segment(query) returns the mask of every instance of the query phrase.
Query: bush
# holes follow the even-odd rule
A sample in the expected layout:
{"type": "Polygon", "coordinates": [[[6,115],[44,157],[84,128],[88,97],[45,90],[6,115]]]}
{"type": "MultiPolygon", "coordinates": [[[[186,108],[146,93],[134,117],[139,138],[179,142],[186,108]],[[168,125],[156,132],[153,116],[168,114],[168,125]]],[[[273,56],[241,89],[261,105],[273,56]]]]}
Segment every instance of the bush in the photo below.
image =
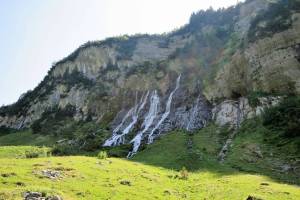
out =
{"type": "Polygon", "coordinates": [[[93,86],[94,85],[94,81],[93,81],[88,78],[82,73],[78,71],[75,70],[71,72],[72,73],[66,72],[64,73],[61,79],[57,80],[57,83],[63,84],[67,86],[67,91],[69,91],[73,86],[78,85],[82,86],[85,88],[89,88],[93,86]]]}
{"type": "Polygon", "coordinates": [[[0,126],[0,136],[6,135],[16,131],[15,129],[9,128],[4,126],[0,126]]]}
{"type": "Polygon", "coordinates": [[[259,106],[260,103],[259,98],[262,97],[268,96],[269,94],[265,92],[259,91],[252,91],[251,93],[250,91],[248,95],[247,95],[249,102],[250,106],[254,107],[259,106]]]}
{"type": "Polygon", "coordinates": [[[33,149],[32,149],[25,151],[25,158],[31,158],[46,157],[51,156],[51,152],[45,148],[35,148],[33,149]]]}
{"type": "Polygon", "coordinates": [[[189,175],[189,174],[186,168],[184,166],[180,171],[180,179],[187,180],[189,175]]]}
{"type": "Polygon", "coordinates": [[[34,134],[40,134],[47,135],[51,133],[55,135],[62,135],[61,132],[66,133],[67,133],[67,130],[63,130],[69,128],[72,124],[71,122],[73,121],[72,118],[75,114],[76,110],[75,106],[69,104],[64,107],[65,108],[60,108],[57,106],[55,106],[44,111],[40,119],[34,121],[31,127],[34,134]],[[54,134],[57,133],[59,134],[54,134]]]}
{"type": "Polygon", "coordinates": [[[299,137],[300,135],[300,97],[295,96],[291,96],[286,98],[277,106],[266,109],[263,115],[263,125],[267,126],[268,128],[275,129],[281,131],[282,131],[284,136],[290,138],[299,137]]]}
{"type": "Polygon", "coordinates": [[[34,151],[26,151],[25,153],[25,157],[28,158],[38,158],[39,157],[39,153],[34,151]]]}
{"type": "Polygon", "coordinates": [[[109,158],[110,157],[116,157],[120,158],[124,157],[123,158],[127,156],[128,154],[128,153],[132,147],[130,144],[126,144],[122,145],[114,147],[110,147],[108,151],[109,158]]]}
{"type": "Polygon", "coordinates": [[[69,155],[73,155],[78,154],[78,150],[73,147],[72,145],[66,144],[60,144],[62,145],[58,145],[54,146],[51,153],[54,155],[61,156],[69,155]]]}
{"type": "Polygon", "coordinates": [[[100,151],[97,156],[98,159],[105,159],[109,156],[107,156],[107,152],[105,151],[100,151]]]}

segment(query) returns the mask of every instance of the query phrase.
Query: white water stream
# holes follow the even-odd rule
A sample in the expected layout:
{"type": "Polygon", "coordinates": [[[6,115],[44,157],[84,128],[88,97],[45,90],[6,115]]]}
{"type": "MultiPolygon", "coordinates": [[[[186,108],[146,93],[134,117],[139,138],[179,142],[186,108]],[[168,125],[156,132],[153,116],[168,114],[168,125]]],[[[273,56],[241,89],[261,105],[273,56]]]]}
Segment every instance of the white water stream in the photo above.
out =
{"type": "Polygon", "coordinates": [[[145,97],[142,96],[139,104],[135,104],[135,106],[128,111],[128,112],[124,117],[119,125],[114,129],[112,137],[106,140],[103,146],[115,146],[126,143],[125,142],[125,137],[130,131],[136,123],[138,119],[138,116],[140,112],[144,107],[148,98],[149,92],[149,90],[145,96],[145,97]],[[119,130],[121,129],[125,122],[131,115],[132,119],[132,120],[128,126],[123,130],[121,134],[118,134],[119,130]]]}
{"type": "Polygon", "coordinates": [[[155,118],[157,117],[159,105],[160,99],[159,101],[159,96],[157,95],[157,91],[155,90],[152,94],[150,100],[150,107],[148,112],[146,116],[142,125],[143,128],[144,126],[143,130],[138,133],[131,141],[132,144],[133,142],[133,149],[127,156],[127,157],[131,157],[132,156],[138,151],[143,135],[149,128],[152,124],[155,118]]]}
{"type": "Polygon", "coordinates": [[[154,138],[153,135],[154,133],[165,120],[168,116],[170,113],[172,100],[173,98],[173,96],[177,89],[179,88],[181,75],[179,75],[176,81],[176,86],[174,90],[170,93],[166,106],[165,112],[162,116],[158,123],[156,125],[152,130],[148,137],[148,144],[152,143],[154,138]]]}

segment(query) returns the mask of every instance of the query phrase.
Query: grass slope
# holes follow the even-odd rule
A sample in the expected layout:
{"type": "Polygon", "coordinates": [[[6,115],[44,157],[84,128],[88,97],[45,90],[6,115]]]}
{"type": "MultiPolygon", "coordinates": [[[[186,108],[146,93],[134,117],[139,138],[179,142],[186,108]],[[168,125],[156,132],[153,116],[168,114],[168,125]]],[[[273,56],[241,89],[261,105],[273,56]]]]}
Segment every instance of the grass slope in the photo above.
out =
{"type": "Polygon", "coordinates": [[[202,170],[195,172],[189,174],[188,180],[183,180],[176,178],[177,172],[169,169],[156,167],[126,160],[112,158],[100,161],[95,158],[87,157],[71,156],[73,157],[59,157],[28,159],[14,159],[1,158],[0,174],[7,174],[15,173],[15,176],[5,177],[1,176],[0,181],[1,186],[0,193],[0,199],[21,199],[21,193],[28,190],[33,191],[39,191],[50,194],[60,194],[66,199],[173,199],[246,199],[249,194],[265,199],[300,199],[299,187],[285,184],[280,184],[273,180],[264,176],[254,175],[242,173],[235,173],[227,174],[217,173],[207,170],[202,170]],[[64,174],[62,179],[58,180],[51,180],[34,174],[43,169],[54,169],[59,170],[64,174]],[[130,181],[130,186],[120,184],[123,180],[130,181]]]}
{"type": "Polygon", "coordinates": [[[282,182],[296,184],[300,185],[300,147],[299,138],[293,138],[291,139],[280,136],[278,132],[269,130],[263,126],[261,121],[258,117],[258,119],[247,120],[242,126],[233,142],[232,147],[226,159],[225,163],[241,171],[253,173],[260,173],[269,176],[282,182]]]}
{"type": "Polygon", "coordinates": [[[0,146],[12,146],[10,145],[16,146],[20,145],[25,146],[23,145],[38,146],[52,146],[57,140],[58,139],[53,136],[49,135],[44,135],[34,134],[33,135],[31,130],[26,130],[18,132],[8,134],[0,137],[0,146]]]}
{"type": "MultiPolygon", "coordinates": [[[[259,145],[264,156],[266,149],[262,146],[263,138],[260,127],[252,134],[246,132],[238,135],[228,156],[228,160],[222,165],[217,162],[216,157],[228,133],[227,128],[218,128],[212,125],[191,135],[181,131],[175,131],[161,138],[153,144],[148,146],[131,160],[116,158],[109,158],[105,160],[100,160],[94,157],[78,156],[32,158],[28,159],[16,156],[23,152],[38,147],[10,146],[2,146],[0,150],[0,199],[22,199],[21,194],[26,191],[38,191],[50,194],[59,194],[65,199],[85,199],[89,200],[98,199],[127,200],[138,199],[161,199],[218,200],[236,200],[245,199],[250,195],[264,199],[272,200],[300,199],[300,187],[287,181],[293,182],[292,174],[285,174],[286,178],[276,176],[277,172],[268,169],[268,160],[266,156],[253,163],[241,159],[246,149],[243,144],[247,142],[259,145]],[[61,178],[54,180],[41,176],[40,172],[46,169],[61,171],[61,178]],[[184,180],[180,170],[183,166],[188,169],[188,178],[184,180]]],[[[279,148],[280,157],[284,156],[281,150],[279,148]]],[[[0,142],[4,139],[0,137],[0,142]]]]}

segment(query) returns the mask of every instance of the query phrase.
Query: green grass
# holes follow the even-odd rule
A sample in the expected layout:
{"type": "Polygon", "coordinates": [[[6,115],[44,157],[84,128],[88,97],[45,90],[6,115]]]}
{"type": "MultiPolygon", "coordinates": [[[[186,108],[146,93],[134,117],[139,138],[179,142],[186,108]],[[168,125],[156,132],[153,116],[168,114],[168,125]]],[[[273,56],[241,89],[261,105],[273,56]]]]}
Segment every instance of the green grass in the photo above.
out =
{"type": "Polygon", "coordinates": [[[248,195],[252,195],[266,199],[300,199],[300,192],[298,187],[290,185],[277,183],[268,177],[243,173],[233,173],[224,175],[207,170],[202,170],[195,172],[190,172],[188,180],[182,180],[176,177],[179,173],[170,169],[157,167],[139,163],[123,159],[112,158],[105,160],[100,160],[90,157],[71,156],[73,157],[59,157],[27,159],[1,158],[0,174],[4,174],[15,173],[16,175],[8,177],[4,177],[0,176],[0,200],[2,194],[2,199],[21,199],[21,193],[28,190],[44,192],[50,194],[59,194],[66,199],[177,199],[246,199],[248,195]],[[62,179],[58,180],[52,180],[35,175],[39,171],[44,169],[60,169],[64,175],[62,179]],[[129,181],[131,186],[121,184],[120,182],[125,180],[129,181]],[[22,183],[22,186],[17,186],[17,182],[22,183]],[[261,183],[266,183],[269,185],[261,185],[261,183]]]}
{"type": "MultiPolygon", "coordinates": [[[[109,199],[113,200],[134,199],[140,200],[165,199],[176,200],[180,199],[195,200],[237,200],[246,199],[249,195],[268,200],[293,200],[300,199],[299,176],[293,172],[282,173],[272,170],[274,166],[286,163],[291,160],[286,155],[297,156],[297,152],[290,154],[286,151],[294,149],[293,143],[289,143],[280,147],[270,136],[271,132],[264,128],[259,120],[250,120],[244,123],[236,137],[226,159],[225,163],[221,164],[217,161],[217,156],[229,132],[229,128],[219,128],[212,124],[205,128],[192,134],[178,130],[164,136],[144,149],[131,159],[114,158],[100,159],[96,157],[78,156],[30,158],[24,158],[24,152],[44,148],[25,146],[0,146],[0,199],[22,199],[22,194],[26,191],[37,191],[49,194],[58,194],[67,200],[80,199],[109,199]],[[45,169],[61,171],[62,178],[54,180],[41,176],[40,172],[45,169]],[[262,152],[264,158],[257,158],[248,150],[258,146],[262,152]],[[188,170],[187,179],[183,179],[180,170],[184,167],[188,170]],[[269,156],[271,151],[273,156],[269,156]]],[[[11,141],[7,135],[0,138],[1,142],[11,141]]],[[[31,137],[31,133],[26,134],[31,137]]]]}
{"type": "Polygon", "coordinates": [[[188,157],[188,154],[186,148],[187,135],[179,131],[176,131],[163,137],[152,144],[153,145],[146,146],[146,149],[134,156],[132,160],[152,165],[171,169],[178,170],[187,165],[186,161],[188,157]]]}
{"type": "Polygon", "coordinates": [[[292,183],[300,185],[300,164],[298,160],[300,159],[300,153],[298,149],[297,138],[291,139],[279,137],[277,132],[269,130],[263,126],[260,119],[253,119],[245,122],[242,126],[233,142],[232,148],[231,148],[225,163],[230,165],[242,171],[264,174],[280,181],[288,183],[292,183]],[[287,171],[283,171],[282,167],[285,165],[289,165],[294,167],[295,169],[287,171]],[[258,151],[261,155],[256,154],[258,151]]]}
{"type": "Polygon", "coordinates": [[[32,134],[32,131],[30,130],[24,130],[26,131],[22,131],[8,134],[4,136],[0,137],[0,146],[8,146],[12,145],[15,146],[22,145],[22,146],[26,145],[37,146],[52,146],[57,140],[58,139],[52,136],[48,135],[46,135],[32,134]]]}
{"type": "Polygon", "coordinates": [[[216,156],[221,148],[221,145],[224,138],[224,130],[220,129],[213,125],[209,125],[208,127],[197,132],[193,134],[187,134],[187,132],[178,130],[168,134],[159,139],[154,143],[145,147],[147,148],[133,157],[133,160],[147,164],[171,169],[175,170],[179,170],[184,167],[191,171],[195,171],[199,169],[208,169],[218,171],[218,169],[214,166],[218,165],[216,158],[216,156]],[[192,142],[192,148],[187,148],[189,140],[192,142]]]}
{"type": "Polygon", "coordinates": [[[36,154],[36,157],[46,157],[50,154],[47,152],[50,152],[50,148],[46,147],[25,146],[0,146],[0,159],[3,158],[26,158],[26,156],[28,157],[33,154],[36,154]]]}

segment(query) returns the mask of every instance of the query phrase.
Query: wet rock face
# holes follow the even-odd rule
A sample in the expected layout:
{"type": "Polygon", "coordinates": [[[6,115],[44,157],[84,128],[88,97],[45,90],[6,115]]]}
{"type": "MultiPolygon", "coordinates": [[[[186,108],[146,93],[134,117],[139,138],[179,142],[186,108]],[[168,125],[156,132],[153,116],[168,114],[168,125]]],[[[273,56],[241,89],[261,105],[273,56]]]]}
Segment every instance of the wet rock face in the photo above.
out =
{"type": "Polygon", "coordinates": [[[170,115],[167,121],[160,129],[161,132],[166,132],[172,130],[176,128],[181,129],[185,129],[191,131],[203,128],[206,124],[211,118],[211,107],[209,103],[205,97],[201,93],[201,91],[198,91],[198,96],[194,97],[187,93],[185,89],[179,89],[174,98],[174,103],[173,101],[174,107],[173,106],[174,111],[170,115]]]}
{"type": "Polygon", "coordinates": [[[178,76],[176,82],[170,86],[170,88],[165,95],[160,95],[156,90],[144,92],[144,94],[137,98],[136,103],[129,109],[121,111],[115,118],[114,123],[112,137],[105,142],[104,146],[114,146],[127,143],[133,143],[133,151],[128,155],[131,156],[136,153],[142,143],[151,143],[162,134],[175,129],[184,129],[191,131],[198,129],[203,128],[211,118],[211,107],[206,98],[202,95],[201,90],[194,90],[192,94],[187,92],[189,91],[181,84],[185,81],[184,77],[178,76]],[[127,134],[133,130],[135,137],[131,140],[127,134]]]}

